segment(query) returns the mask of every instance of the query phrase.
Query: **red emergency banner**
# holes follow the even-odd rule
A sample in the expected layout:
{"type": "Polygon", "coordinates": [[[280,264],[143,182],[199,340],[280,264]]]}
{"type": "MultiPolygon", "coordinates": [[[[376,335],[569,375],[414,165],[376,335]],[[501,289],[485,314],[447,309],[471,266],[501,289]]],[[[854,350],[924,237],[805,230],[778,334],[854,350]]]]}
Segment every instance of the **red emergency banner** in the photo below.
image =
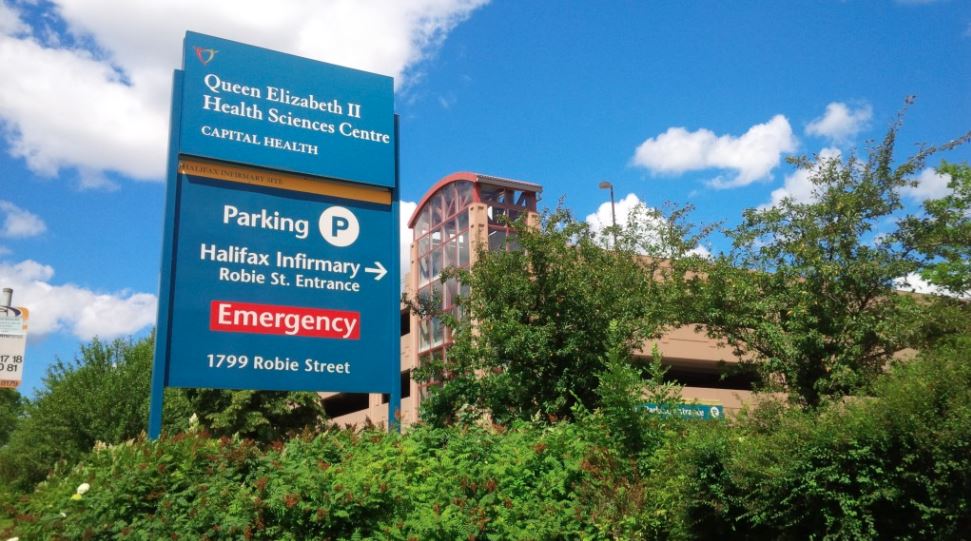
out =
{"type": "Polygon", "coordinates": [[[358,340],[360,336],[360,312],[261,304],[213,300],[210,306],[210,330],[215,331],[259,334],[282,335],[333,339],[358,340]]]}

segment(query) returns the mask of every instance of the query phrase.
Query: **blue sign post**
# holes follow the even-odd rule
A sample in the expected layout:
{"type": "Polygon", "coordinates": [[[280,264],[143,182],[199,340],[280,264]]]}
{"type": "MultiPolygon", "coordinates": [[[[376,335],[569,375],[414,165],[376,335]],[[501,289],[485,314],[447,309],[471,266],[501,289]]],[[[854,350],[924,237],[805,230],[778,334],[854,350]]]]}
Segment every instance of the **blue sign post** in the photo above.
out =
{"type": "Polygon", "coordinates": [[[162,272],[149,434],[157,438],[161,429],[162,389],[166,386],[235,389],[390,393],[389,424],[394,423],[400,404],[397,124],[393,112],[393,79],[190,32],[185,37],[184,69],[175,73],[162,272]]]}

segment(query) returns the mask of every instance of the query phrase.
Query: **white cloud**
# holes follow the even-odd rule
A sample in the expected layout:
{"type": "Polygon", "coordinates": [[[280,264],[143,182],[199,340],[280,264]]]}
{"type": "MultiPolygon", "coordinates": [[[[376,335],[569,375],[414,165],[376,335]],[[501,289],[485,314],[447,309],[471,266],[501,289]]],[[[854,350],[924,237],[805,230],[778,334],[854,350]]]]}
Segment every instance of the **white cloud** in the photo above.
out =
{"type": "Polygon", "coordinates": [[[696,255],[706,259],[711,259],[711,253],[709,249],[701,245],[699,245],[694,248],[688,251],[688,255],[696,255]]]}
{"type": "MultiPolygon", "coordinates": [[[[599,205],[595,213],[591,214],[586,217],[586,221],[590,226],[592,230],[599,233],[613,224],[612,215],[611,202],[607,201],[599,205]]],[[[644,205],[637,195],[630,193],[615,203],[616,211],[617,225],[625,228],[629,221],[631,211],[644,205]]]]}
{"type": "Polygon", "coordinates": [[[951,179],[950,175],[939,173],[934,168],[925,168],[916,179],[916,186],[907,186],[902,190],[904,195],[918,202],[922,202],[929,199],[938,199],[948,195],[952,192],[948,186],[951,179]]]}
{"type": "Polygon", "coordinates": [[[2,222],[0,222],[0,237],[7,238],[25,238],[39,235],[46,231],[46,224],[40,217],[28,211],[23,209],[8,201],[0,200],[0,217],[2,217],[2,222]]]}
{"type": "Polygon", "coordinates": [[[648,138],[636,150],[631,163],[655,173],[678,174],[690,171],[710,169],[721,169],[735,171],[735,177],[728,179],[719,177],[708,183],[715,188],[729,188],[745,186],[757,181],[769,178],[773,169],[779,165],[783,153],[795,151],[798,142],[785,115],[776,115],[767,122],[754,125],[740,136],[726,135],[718,136],[706,128],[691,132],[682,127],[673,127],[656,137],[648,138]]]}
{"type": "Polygon", "coordinates": [[[190,29],[312,58],[395,76],[400,86],[415,78],[421,61],[436,50],[450,31],[487,0],[299,0],[271,2],[219,0],[158,2],[143,0],[116,2],[105,0],[55,0],[52,9],[63,18],[73,39],[48,39],[50,28],[39,28],[32,34],[23,34],[26,28],[9,7],[0,6],[0,66],[18,76],[0,78],[0,119],[12,155],[24,158],[32,171],[52,177],[64,169],[77,168],[83,186],[105,186],[104,172],[116,172],[135,179],[158,180],[163,174],[172,70],[179,66],[184,31],[190,29]],[[96,43],[99,54],[60,43],[96,43]]]}
{"type": "Polygon", "coordinates": [[[16,12],[2,1],[0,1],[0,34],[9,35],[22,33],[28,31],[28,27],[20,20],[16,12]]]}
{"type": "Polygon", "coordinates": [[[843,102],[833,102],[827,105],[825,113],[812,121],[805,127],[806,134],[827,138],[836,144],[842,144],[850,141],[863,130],[867,129],[872,118],[872,107],[868,104],[863,104],[854,110],[843,102]]]}
{"type": "MultiPolygon", "coordinates": [[[[816,187],[810,179],[820,170],[816,167],[811,169],[799,169],[791,174],[786,176],[782,187],[772,191],[770,201],[759,208],[766,208],[778,205],[784,198],[789,198],[798,203],[810,203],[816,200],[817,196],[815,192],[816,187]]],[[[835,159],[840,159],[841,153],[839,149],[834,147],[827,147],[820,151],[818,157],[821,162],[835,159]]]]}
{"type": "MultiPolygon", "coordinates": [[[[662,236],[658,232],[665,228],[661,218],[653,214],[654,209],[647,207],[636,194],[630,193],[615,203],[616,211],[616,224],[622,228],[626,228],[631,222],[632,218],[636,220],[644,219],[648,222],[640,222],[645,227],[641,231],[647,236],[646,243],[653,245],[655,249],[644,251],[656,252],[662,236]]],[[[606,228],[614,224],[610,200],[600,204],[595,212],[586,216],[585,220],[595,234],[602,234],[606,228]]],[[[687,253],[704,257],[710,257],[710,251],[703,246],[699,245],[692,249],[687,253]]]]}
{"type": "Polygon", "coordinates": [[[923,294],[944,295],[951,295],[951,293],[930,283],[925,280],[917,273],[910,273],[905,277],[894,279],[893,287],[897,290],[923,294]]]}
{"type": "Polygon", "coordinates": [[[417,207],[417,203],[409,201],[401,201],[399,206],[400,250],[399,254],[400,260],[400,270],[402,286],[402,291],[405,288],[404,278],[410,269],[410,256],[411,258],[410,246],[413,240],[413,229],[408,227],[408,222],[417,207]]]}
{"type": "Polygon", "coordinates": [[[83,178],[93,178],[90,172],[110,170],[138,179],[160,179],[163,168],[167,129],[166,100],[154,103],[145,85],[128,86],[112,67],[83,51],[46,48],[31,38],[8,37],[0,37],[0,65],[18,76],[4,78],[0,84],[0,116],[6,129],[4,134],[13,156],[23,158],[33,172],[46,176],[56,176],[62,168],[77,168],[83,178]]]}
{"type": "Polygon", "coordinates": [[[58,332],[67,332],[87,341],[94,337],[112,338],[136,332],[155,323],[157,300],[153,294],[122,291],[111,293],[99,293],[71,284],[55,284],[51,282],[54,276],[54,268],[31,260],[25,260],[18,263],[0,262],[0,284],[14,289],[14,304],[28,307],[30,314],[29,328],[31,337],[39,337],[58,332]]]}

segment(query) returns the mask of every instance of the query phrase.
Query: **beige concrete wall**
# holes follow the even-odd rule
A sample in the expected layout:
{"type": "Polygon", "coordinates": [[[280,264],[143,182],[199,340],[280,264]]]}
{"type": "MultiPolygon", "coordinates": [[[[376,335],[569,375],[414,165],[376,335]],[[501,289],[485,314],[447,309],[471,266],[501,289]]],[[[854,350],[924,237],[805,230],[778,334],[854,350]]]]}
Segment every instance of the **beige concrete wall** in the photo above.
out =
{"type": "MultiPolygon", "coordinates": [[[[330,419],[328,423],[339,427],[352,426],[358,427],[366,424],[368,420],[373,424],[387,426],[388,416],[388,404],[381,404],[381,394],[370,395],[368,408],[330,419]]],[[[403,426],[410,426],[416,423],[418,419],[416,406],[413,393],[411,397],[403,398],[401,402],[402,408],[401,420],[403,426]]]]}
{"type": "Polygon", "coordinates": [[[737,414],[743,404],[751,404],[754,399],[755,395],[752,391],[695,387],[684,387],[682,394],[682,400],[687,403],[695,402],[708,405],[719,405],[723,406],[727,416],[732,417],[737,414]]]}
{"type": "Polygon", "coordinates": [[[695,364],[703,365],[722,362],[729,363],[738,363],[739,359],[730,347],[719,344],[717,340],[710,338],[703,333],[695,330],[694,326],[685,326],[668,331],[656,340],[648,340],[640,350],[635,351],[635,355],[643,357],[650,357],[653,345],[657,344],[666,363],[695,364]]]}

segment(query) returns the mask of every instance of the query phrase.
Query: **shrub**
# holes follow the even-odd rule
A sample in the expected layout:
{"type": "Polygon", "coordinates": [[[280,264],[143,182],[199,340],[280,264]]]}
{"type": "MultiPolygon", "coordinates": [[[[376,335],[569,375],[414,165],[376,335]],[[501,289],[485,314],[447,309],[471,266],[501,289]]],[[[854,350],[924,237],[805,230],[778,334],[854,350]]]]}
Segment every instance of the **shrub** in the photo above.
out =
{"type": "Polygon", "coordinates": [[[377,431],[330,430],[316,435],[308,433],[264,450],[247,439],[214,438],[204,433],[187,433],[151,442],[140,440],[96,450],[74,469],[40,484],[21,515],[17,534],[29,539],[91,538],[148,539],[170,538],[223,539],[392,538],[399,539],[534,538],[579,537],[592,532],[588,515],[578,505],[575,487],[585,478],[585,455],[592,447],[573,423],[548,427],[521,424],[508,429],[460,428],[445,429],[417,428],[404,436],[377,431]],[[91,488],[79,498],[74,495],[82,482],[91,488]]]}
{"type": "MultiPolygon", "coordinates": [[[[673,477],[681,480],[681,522],[689,532],[706,537],[715,534],[768,538],[802,537],[864,539],[893,537],[905,539],[959,539],[971,530],[971,363],[971,339],[963,337],[897,366],[876,382],[874,394],[828,405],[817,413],[765,406],[731,432],[691,437],[673,477]]],[[[672,484],[672,474],[664,479],[672,484]]]]}

